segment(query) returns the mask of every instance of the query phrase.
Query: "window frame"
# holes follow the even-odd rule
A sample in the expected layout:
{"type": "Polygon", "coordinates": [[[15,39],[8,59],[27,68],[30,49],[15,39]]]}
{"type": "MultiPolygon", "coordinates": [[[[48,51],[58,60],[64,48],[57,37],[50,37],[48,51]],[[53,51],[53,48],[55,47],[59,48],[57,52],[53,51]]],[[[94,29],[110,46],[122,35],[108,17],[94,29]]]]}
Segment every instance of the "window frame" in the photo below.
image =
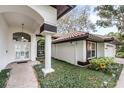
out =
{"type": "Polygon", "coordinates": [[[94,41],[86,41],[86,49],[87,51],[86,52],[87,52],[87,60],[97,57],[97,42],[94,42],[94,41]],[[95,51],[95,55],[94,56],[92,55],[94,50],[95,51]],[[93,44],[95,44],[95,47],[93,48],[93,44]],[[90,45],[90,48],[89,48],[89,45],[90,45]],[[88,54],[90,53],[90,56],[88,54]],[[89,43],[91,43],[89,44],[89,43]],[[88,53],[88,52],[90,52],[88,53]]]}

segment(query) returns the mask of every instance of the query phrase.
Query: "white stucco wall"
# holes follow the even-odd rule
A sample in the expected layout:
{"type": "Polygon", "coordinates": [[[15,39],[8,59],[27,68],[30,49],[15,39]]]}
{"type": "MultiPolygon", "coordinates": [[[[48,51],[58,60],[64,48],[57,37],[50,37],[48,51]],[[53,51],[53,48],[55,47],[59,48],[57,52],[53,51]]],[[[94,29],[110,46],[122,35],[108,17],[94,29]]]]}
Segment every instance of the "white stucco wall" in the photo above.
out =
{"type": "MultiPolygon", "coordinates": [[[[0,69],[2,69],[8,64],[12,62],[18,61],[15,59],[15,47],[13,39],[13,33],[18,32],[22,31],[21,30],[21,28],[17,27],[11,27],[7,26],[6,22],[5,22],[3,17],[0,15],[0,25],[1,23],[0,28],[0,69]],[[7,53],[5,52],[8,51],[7,53]]],[[[30,55],[30,60],[35,61],[36,59],[37,48],[36,35],[32,33],[30,33],[30,31],[26,29],[24,29],[24,32],[30,35],[31,35],[31,44],[30,48],[31,46],[30,55]]]]}
{"type": "Polygon", "coordinates": [[[31,37],[31,59],[32,61],[36,61],[37,53],[37,44],[36,35],[32,34],[31,37]]]}
{"type": "Polygon", "coordinates": [[[77,41],[77,61],[86,62],[86,40],[81,40],[83,41],[77,41]]]}
{"type": "Polygon", "coordinates": [[[97,43],[97,57],[104,57],[104,43],[97,43]]]}
{"type": "Polygon", "coordinates": [[[115,57],[116,51],[116,45],[108,43],[105,43],[104,46],[104,53],[105,57],[115,57]]]}
{"type": "MultiPolygon", "coordinates": [[[[58,59],[71,63],[71,64],[75,64],[76,66],[78,60],[79,61],[86,62],[86,41],[84,40],[80,40],[82,41],[75,41],[71,43],[72,42],[60,43],[56,44],[52,44],[52,57],[56,58],[57,59],[58,59]]],[[[97,43],[97,57],[115,57],[116,50],[116,46],[112,44],[108,43],[97,43]],[[110,45],[112,47],[109,47],[110,45]],[[108,44],[109,46],[107,46],[108,44]]]]}
{"type": "Polygon", "coordinates": [[[30,7],[36,11],[44,18],[44,22],[49,24],[54,25],[56,26],[57,24],[57,9],[54,8],[48,5],[29,5],[29,7],[30,7]]]}
{"type": "Polygon", "coordinates": [[[44,20],[44,19],[41,15],[41,14],[32,9],[30,6],[24,5],[18,6],[20,5],[1,5],[0,8],[0,13],[4,13],[8,12],[17,13],[23,14],[35,20],[38,24],[42,24],[44,20]]]}
{"type": "Polygon", "coordinates": [[[8,26],[3,17],[2,16],[1,14],[0,17],[0,71],[2,69],[7,65],[8,61],[7,56],[8,58],[8,52],[7,54],[8,46],[8,36],[7,38],[8,34],[8,26]]]}
{"type": "MultiPolygon", "coordinates": [[[[17,61],[15,59],[15,48],[13,38],[13,33],[17,32],[21,32],[21,28],[17,27],[9,27],[9,31],[8,34],[9,32],[8,39],[8,43],[9,41],[8,46],[8,57],[9,63],[17,61]]],[[[33,61],[35,61],[36,57],[36,53],[37,45],[36,47],[37,42],[36,44],[36,38],[35,34],[31,33],[30,30],[26,29],[25,28],[23,32],[27,33],[27,34],[31,35],[31,46],[30,55],[30,59],[33,61]]]]}
{"type": "Polygon", "coordinates": [[[65,61],[66,61],[73,64],[75,63],[75,56],[74,55],[76,55],[74,53],[76,53],[74,52],[74,45],[71,43],[70,42],[67,42],[67,43],[60,43],[60,44],[55,44],[52,46],[52,50],[53,50],[53,46],[57,48],[54,48],[54,51],[52,51],[52,57],[65,61]],[[54,51],[55,51],[55,52],[54,51]],[[53,54],[54,53],[54,54],[53,54]]]}
{"type": "Polygon", "coordinates": [[[86,42],[82,40],[80,41],[69,42],[54,44],[52,44],[52,57],[54,57],[54,58],[68,62],[72,64],[75,64],[76,66],[77,62],[77,61],[81,61],[84,62],[82,61],[86,62],[86,49],[83,48],[87,48],[82,46],[87,44],[85,44],[86,42]]]}
{"type": "Polygon", "coordinates": [[[97,57],[115,57],[116,51],[116,45],[108,43],[97,43],[97,57]]]}

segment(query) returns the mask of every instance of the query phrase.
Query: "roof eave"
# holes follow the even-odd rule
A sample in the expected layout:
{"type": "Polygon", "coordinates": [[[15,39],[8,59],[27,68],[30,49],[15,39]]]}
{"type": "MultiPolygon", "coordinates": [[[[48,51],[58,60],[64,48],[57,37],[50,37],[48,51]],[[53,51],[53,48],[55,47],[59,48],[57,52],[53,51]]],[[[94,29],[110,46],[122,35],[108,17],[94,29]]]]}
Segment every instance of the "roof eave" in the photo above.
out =
{"type": "Polygon", "coordinates": [[[63,16],[77,6],[75,5],[51,5],[52,7],[57,9],[57,19],[61,18],[63,16]],[[62,10],[63,8],[63,12],[62,10]]]}
{"type": "Polygon", "coordinates": [[[77,41],[87,39],[88,38],[88,34],[86,34],[83,36],[71,38],[65,40],[55,41],[51,42],[54,44],[67,42],[77,41]]]}

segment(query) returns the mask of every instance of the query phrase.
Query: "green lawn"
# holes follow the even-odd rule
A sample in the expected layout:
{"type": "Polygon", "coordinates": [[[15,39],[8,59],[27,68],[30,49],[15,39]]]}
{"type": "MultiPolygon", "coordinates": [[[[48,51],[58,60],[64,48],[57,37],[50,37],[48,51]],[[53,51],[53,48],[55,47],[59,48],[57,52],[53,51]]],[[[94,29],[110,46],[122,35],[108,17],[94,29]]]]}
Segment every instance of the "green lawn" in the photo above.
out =
{"type": "MultiPolygon", "coordinates": [[[[48,75],[44,78],[43,76],[42,69],[44,67],[44,63],[39,64],[34,67],[37,73],[38,79],[39,82],[41,87],[50,88],[98,88],[103,87],[103,82],[109,80],[112,76],[109,75],[98,71],[94,71],[89,69],[76,66],[70,64],[65,62],[53,59],[52,60],[52,68],[56,69],[55,70],[55,72],[48,75]]],[[[108,87],[114,87],[116,84],[117,79],[113,79],[109,82],[108,87]]]]}
{"type": "Polygon", "coordinates": [[[10,69],[5,69],[1,71],[0,74],[0,88],[4,88],[6,85],[7,79],[8,81],[10,69]]]}

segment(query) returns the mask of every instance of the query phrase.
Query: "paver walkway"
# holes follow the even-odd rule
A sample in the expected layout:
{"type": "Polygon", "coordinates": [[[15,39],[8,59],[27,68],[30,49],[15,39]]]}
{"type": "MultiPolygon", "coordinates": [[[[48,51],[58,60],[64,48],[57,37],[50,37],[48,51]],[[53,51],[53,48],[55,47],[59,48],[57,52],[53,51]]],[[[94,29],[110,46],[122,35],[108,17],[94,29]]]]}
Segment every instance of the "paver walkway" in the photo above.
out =
{"type": "MultiPolygon", "coordinates": [[[[124,67],[123,69],[120,76],[116,86],[116,88],[124,88],[124,67]]],[[[124,59],[120,58],[116,58],[117,63],[124,64],[124,59]]]]}
{"type": "Polygon", "coordinates": [[[7,83],[7,86],[5,87],[10,88],[38,88],[38,82],[33,68],[31,67],[35,64],[37,63],[35,62],[28,62],[26,63],[20,63],[22,64],[13,63],[7,66],[7,68],[11,68],[10,77],[7,83]]]}

